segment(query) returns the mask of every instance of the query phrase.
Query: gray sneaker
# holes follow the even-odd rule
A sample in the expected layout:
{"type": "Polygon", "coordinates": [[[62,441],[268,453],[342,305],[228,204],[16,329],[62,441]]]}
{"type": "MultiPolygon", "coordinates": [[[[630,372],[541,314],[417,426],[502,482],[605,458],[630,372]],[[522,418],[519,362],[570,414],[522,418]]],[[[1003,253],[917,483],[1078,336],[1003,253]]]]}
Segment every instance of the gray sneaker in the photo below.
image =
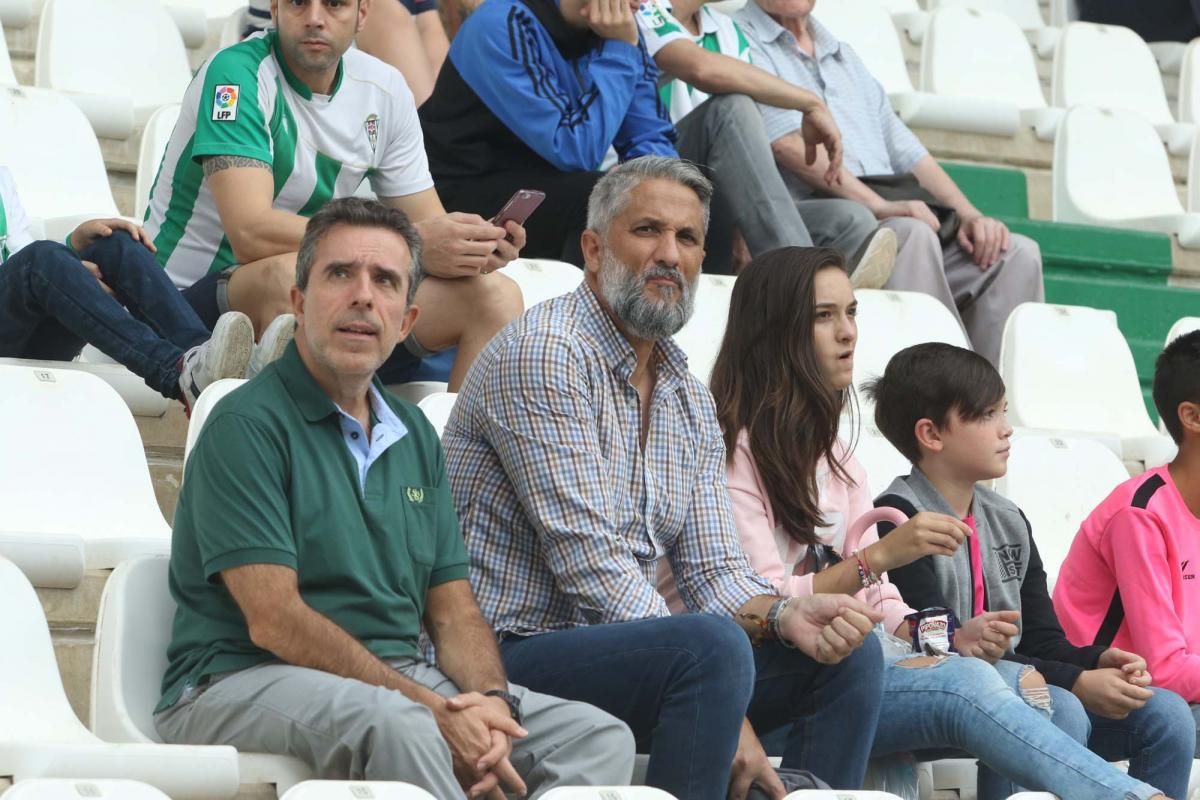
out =
{"type": "Polygon", "coordinates": [[[222,378],[242,378],[250,361],[254,338],[253,325],[247,316],[239,312],[227,312],[219,318],[209,340],[186,351],[182,357],[179,381],[182,401],[189,414],[201,392],[208,386],[222,378]]]}
{"type": "Polygon", "coordinates": [[[269,364],[282,356],[290,342],[294,339],[296,323],[295,317],[291,312],[276,317],[268,326],[263,333],[259,342],[254,347],[244,376],[249,379],[256,376],[269,364]]]}
{"type": "Polygon", "coordinates": [[[869,237],[861,251],[862,253],[850,276],[852,287],[856,289],[881,289],[891,277],[897,253],[897,239],[893,230],[886,228],[879,228],[869,237]]]}

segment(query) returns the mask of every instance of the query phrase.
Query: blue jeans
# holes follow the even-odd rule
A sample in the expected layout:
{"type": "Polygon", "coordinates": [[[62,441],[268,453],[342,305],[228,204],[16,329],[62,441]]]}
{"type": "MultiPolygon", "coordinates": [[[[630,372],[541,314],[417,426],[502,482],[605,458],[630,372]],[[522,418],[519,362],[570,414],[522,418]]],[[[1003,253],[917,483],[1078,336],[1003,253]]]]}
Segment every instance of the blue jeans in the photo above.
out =
{"type": "Polygon", "coordinates": [[[210,335],[150,252],[123,231],[98,239],[77,256],[63,245],[47,241],[37,241],[21,249],[0,267],[0,356],[35,359],[72,360],[88,342],[142,377],[150,387],[170,398],[179,398],[179,363],[184,351],[207,340],[210,335]],[[81,263],[81,259],[96,263],[116,298],[108,295],[81,263]]]}
{"type": "MultiPolygon", "coordinates": [[[[1159,791],[1173,798],[1186,797],[1195,742],[1195,727],[1189,723],[1190,716],[1185,701],[1172,693],[1156,688],[1153,698],[1141,709],[1123,720],[1111,720],[1088,712],[1076,696],[1061,687],[1050,686],[1050,719],[1059,730],[1107,762],[1130,759],[1129,777],[1155,789],[1132,796],[1147,797],[1159,791]]],[[[1005,797],[1037,784],[1023,783],[1024,779],[1014,775],[1016,783],[980,764],[978,786],[980,800],[1005,797]]],[[[995,667],[1006,683],[1018,693],[1020,676],[1024,665],[1009,661],[1001,661],[995,667]]]]}
{"type": "MultiPolygon", "coordinates": [[[[892,657],[885,672],[884,711],[879,720],[873,752],[874,757],[920,749],[951,748],[964,750],[1022,785],[1051,792],[1072,800],[1147,800],[1158,791],[1122,773],[1049,722],[1044,713],[1030,706],[995,668],[981,659],[952,657],[930,667],[904,667],[894,662],[913,656],[892,657]]],[[[981,763],[979,798],[983,800],[1006,798],[1013,792],[985,785],[981,763]]]]}
{"type": "Polygon", "coordinates": [[[791,724],[783,757],[784,767],[809,769],[840,789],[861,787],[880,706],[882,655],[873,636],[840,665],[824,667],[801,653],[770,642],[753,649],[745,632],[731,619],[706,614],[687,614],[672,617],[588,627],[503,640],[500,648],[510,680],[539,692],[589,703],[623,720],[632,729],[640,752],[650,752],[646,783],[688,800],[725,800],[742,720],[747,717],[756,730],[765,731],[791,724]]]}

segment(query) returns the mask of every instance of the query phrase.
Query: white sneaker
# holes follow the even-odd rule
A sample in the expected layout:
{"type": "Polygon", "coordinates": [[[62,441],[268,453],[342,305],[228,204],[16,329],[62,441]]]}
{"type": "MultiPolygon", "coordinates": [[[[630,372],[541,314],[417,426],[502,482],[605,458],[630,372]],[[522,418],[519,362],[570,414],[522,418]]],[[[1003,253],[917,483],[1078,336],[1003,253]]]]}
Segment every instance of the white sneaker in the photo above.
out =
{"type": "Polygon", "coordinates": [[[259,374],[265,367],[283,355],[288,345],[294,338],[296,324],[295,315],[288,313],[276,317],[264,331],[260,340],[253,348],[245,374],[246,379],[252,378],[259,374]]]}
{"type": "Polygon", "coordinates": [[[869,238],[861,256],[851,272],[850,279],[853,289],[881,289],[891,277],[898,249],[896,235],[890,228],[879,228],[869,238]]]}
{"type": "Polygon", "coordinates": [[[247,316],[239,312],[227,312],[219,318],[209,340],[186,351],[182,357],[179,381],[182,401],[189,413],[202,391],[217,380],[228,378],[239,378],[243,376],[250,361],[254,339],[253,325],[247,316]]]}

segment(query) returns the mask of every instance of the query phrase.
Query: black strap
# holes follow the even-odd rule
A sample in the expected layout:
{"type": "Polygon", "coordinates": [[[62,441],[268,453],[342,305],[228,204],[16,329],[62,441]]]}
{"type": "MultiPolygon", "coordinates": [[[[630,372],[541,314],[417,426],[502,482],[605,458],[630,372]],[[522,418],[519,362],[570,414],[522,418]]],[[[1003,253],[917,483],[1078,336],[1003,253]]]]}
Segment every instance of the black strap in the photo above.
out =
{"type": "MultiPolygon", "coordinates": [[[[1124,621],[1125,613],[1119,589],[1114,591],[1114,593],[1107,612],[1092,644],[1107,647],[1111,646],[1120,627],[1124,621]]],[[[1131,506],[1138,508],[1145,509],[1153,495],[1165,484],[1165,480],[1159,475],[1153,475],[1139,486],[1132,499],[1131,506]]]]}

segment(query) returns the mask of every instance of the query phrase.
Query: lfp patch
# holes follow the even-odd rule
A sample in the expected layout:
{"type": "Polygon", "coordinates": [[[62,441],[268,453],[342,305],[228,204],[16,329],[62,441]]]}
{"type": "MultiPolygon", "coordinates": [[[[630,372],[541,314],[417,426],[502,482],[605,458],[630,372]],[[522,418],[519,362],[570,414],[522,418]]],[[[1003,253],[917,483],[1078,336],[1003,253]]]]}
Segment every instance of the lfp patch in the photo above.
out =
{"type": "Polygon", "coordinates": [[[212,121],[236,121],[237,107],[240,91],[239,85],[217,85],[215,88],[212,121]]]}

